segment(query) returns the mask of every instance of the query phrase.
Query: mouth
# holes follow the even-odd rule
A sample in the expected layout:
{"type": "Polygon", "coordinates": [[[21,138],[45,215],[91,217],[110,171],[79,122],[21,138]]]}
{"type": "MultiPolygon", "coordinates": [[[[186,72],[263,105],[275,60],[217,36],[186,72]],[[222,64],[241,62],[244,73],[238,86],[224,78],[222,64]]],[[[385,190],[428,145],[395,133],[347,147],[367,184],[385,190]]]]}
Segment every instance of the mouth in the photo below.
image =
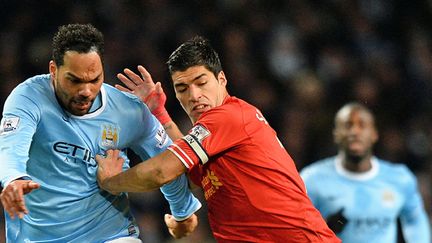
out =
{"type": "Polygon", "coordinates": [[[199,104],[194,106],[193,105],[192,111],[194,112],[201,113],[207,111],[210,107],[209,105],[203,104],[199,104]]]}
{"type": "Polygon", "coordinates": [[[83,110],[87,111],[90,107],[92,102],[90,101],[82,101],[76,102],[78,101],[73,101],[74,106],[79,110],[83,110]]]}
{"type": "Polygon", "coordinates": [[[362,141],[358,140],[350,140],[352,141],[348,141],[347,145],[348,145],[349,150],[353,152],[359,152],[364,150],[364,145],[362,141]]]}

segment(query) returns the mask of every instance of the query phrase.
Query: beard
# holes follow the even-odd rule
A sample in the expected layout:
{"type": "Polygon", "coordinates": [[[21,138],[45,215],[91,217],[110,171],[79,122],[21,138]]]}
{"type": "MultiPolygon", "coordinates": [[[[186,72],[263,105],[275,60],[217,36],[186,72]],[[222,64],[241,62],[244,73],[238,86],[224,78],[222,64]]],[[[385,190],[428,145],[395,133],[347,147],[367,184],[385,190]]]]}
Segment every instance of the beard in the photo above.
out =
{"type": "Polygon", "coordinates": [[[81,116],[87,114],[91,107],[93,103],[94,99],[92,99],[84,97],[73,97],[67,93],[65,87],[64,89],[57,78],[53,83],[56,98],[61,107],[66,111],[76,116],[81,116]],[[87,103],[90,102],[89,108],[85,109],[80,109],[75,106],[79,105],[81,103],[87,103]]]}
{"type": "Polygon", "coordinates": [[[347,153],[346,156],[347,160],[351,162],[352,163],[356,164],[360,164],[360,162],[365,158],[364,154],[362,157],[362,155],[347,153]]]}

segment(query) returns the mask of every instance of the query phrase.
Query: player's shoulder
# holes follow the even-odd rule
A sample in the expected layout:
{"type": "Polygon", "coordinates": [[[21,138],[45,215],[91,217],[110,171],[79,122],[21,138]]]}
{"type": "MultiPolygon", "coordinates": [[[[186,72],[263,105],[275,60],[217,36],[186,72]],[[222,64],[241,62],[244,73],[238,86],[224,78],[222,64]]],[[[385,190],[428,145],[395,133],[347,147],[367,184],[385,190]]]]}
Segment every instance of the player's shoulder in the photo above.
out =
{"type": "Polygon", "coordinates": [[[229,117],[231,122],[236,120],[242,123],[249,119],[246,118],[250,116],[256,117],[257,111],[261,114],[256,107],[241,99],[234,96],[229,96],[225,98],[225,99],[222,105],[216,107],[203,114],[203,116],[211,116],[212,118],[219,117],[225,121],[229,117]]]}
{"type": "MultiPolygon", "coordinates": [[[[34,94],[35,92],[39,93],[46,92],[50,86],[50,75],[48,74],[40,74],[42,75],[37,75],[29,78],[24,81],[16,86],[11,93],[15,94],[19,94],[23,95],[30,94],[34,94]]],[[[33,96],[35,95],[30,95],[33,96]]]]}
{"type": "Polygon", "coordinates": [[[413,172],[409,169],[407,165],[403,163],[392,162],[387,160],[376,158],[379,165],[381,174],[392,175],[393,178],[397,178],[400,180],[406,179],[407,180],[412,179],[414,176],[413,172]]]}
{"type": "Polygon", "coordinates": [[[52,88],[50,80],[50,74],[45,74],[41,75],[37,75],[29,78],[19,84],[12,90],[7,99],[5,105],[26,105],[30,103],[39,104],[43,103],[45,97],[50,97],[50,94],[53,94],[52,88]]]}
{"type": "Polygon", "coordinates": [[[228,117],[230,122],[229,124],[237,123],[236,121],[241,120],[237,118],[243,117],[241,116],[239,108],[237,99],[236,99],[231,96],[227,96],[221,105],[214,107],[201,115],[199,119],[199,123],[212,124],[226,124],[227,119],[228,117]]]}
{"type": "Polygon", "coordinates": [[[328,157],[311,163],[303,168],[300,172],[301,176],[304,178],[314,176],[322,176],[326,174],[332,174],[335,170],[335,156],[331,156],[333,157],[328,157]]]}
{"type": "Polygon", "coordinates": [[[240,98],[233,96],[229,96],[225,104],[227,108],[231,108],[241,109],[246,111],[250,110],[255,112],[257,109],[255,106],[240,98]]]}
{"type": "Polygon", "coordinates": [[[144,103],[135,95],[127,92],[121,91],[109,84],[105,83],[103,83],[103,86],[107,94],[107,96],[111,99],[118,100],[122,102],[127,102],[134,103],[142,105],[144,103]]]}

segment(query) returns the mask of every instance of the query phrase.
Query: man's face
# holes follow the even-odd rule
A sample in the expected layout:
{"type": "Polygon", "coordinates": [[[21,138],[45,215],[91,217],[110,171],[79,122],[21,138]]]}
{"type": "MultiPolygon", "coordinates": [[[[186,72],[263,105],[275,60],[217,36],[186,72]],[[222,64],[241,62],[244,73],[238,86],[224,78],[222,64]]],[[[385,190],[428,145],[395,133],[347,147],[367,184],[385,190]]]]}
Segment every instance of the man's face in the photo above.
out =
{"type": "Polygon", "coordinates": [[[215,107],[220,106],[227,95],[226,87],[227,81],[223,72],[221,71],[215,78],[214,74],[203,66],[196,66],[186,69],[188,70],[174,72],[171,77],[172,77],[174,87],[177,99],[178,99],[181,105],[193,123],[196,122],[201,114],[215,107]]]}
{"type": "Polygon", "coordinates": [[[74,115],[81,116],[87,114],[99,92],[104,79],[102,63],[100,57],[97,52],[81,53],[73,51],[67,51],[64,56],[64,63],[62,66],[58,66],[51,60],[49,67],[56,95],[58,100],[64,109],[74,115]]]}
{"type": "Polygon", "coordinates": [[[376,142],[378,138],[377,131],[375,127],[373,118],[371,114],[363,110],[357,109],[348,109],[339,114],[336,121],[336,125],[334,133],[335,142],[339,145],[339,149],[344,151],[346,155],[355,158],[360,159],[372,154],[372,147],[376,142]]]}

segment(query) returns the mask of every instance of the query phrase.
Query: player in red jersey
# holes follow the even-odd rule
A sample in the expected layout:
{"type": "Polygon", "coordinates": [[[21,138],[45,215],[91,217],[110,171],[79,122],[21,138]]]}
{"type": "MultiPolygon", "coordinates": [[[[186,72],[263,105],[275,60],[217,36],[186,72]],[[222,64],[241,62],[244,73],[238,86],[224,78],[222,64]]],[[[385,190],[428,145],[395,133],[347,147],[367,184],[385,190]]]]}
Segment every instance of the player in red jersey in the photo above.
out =
{"type": "MultiPolygon", "coordinates": [[[[208,207],[208,217],[214,236],[218,242],[341,242],[329,228],[320,214],[314,207],[308,197],[303,183],[293,161],[278,139],[276,134],[258,109],[244,101],[229,95],[226,88],[227,80],[223,71],[217,54],[205,39],[197,37],[184,43],[170,56],[168,64],[177,98],[195,126],[184,137],[169,116],[164,107],[164,96],[159,83],[154,84],[149,73],[142,66],[138,68],[143,78],[127,69],[119,77],[131,91],[146,101],[155,116],[159,119],[173,139],[178,138],[170,148],[161,154],[122,173],[120,165],[122,159],[117,156],[118,151],[111,151],[105,159],[97,155],[99,166],[98,176],[101,187],[111,192],[128,191],[146,191],[154,189],[187,171],[192,181],[203,188],[208,207]]],[[[187,223],[174,223],[169,218],[167,222],[173,235],[179,237],[188,233],[187,223]]]]}

